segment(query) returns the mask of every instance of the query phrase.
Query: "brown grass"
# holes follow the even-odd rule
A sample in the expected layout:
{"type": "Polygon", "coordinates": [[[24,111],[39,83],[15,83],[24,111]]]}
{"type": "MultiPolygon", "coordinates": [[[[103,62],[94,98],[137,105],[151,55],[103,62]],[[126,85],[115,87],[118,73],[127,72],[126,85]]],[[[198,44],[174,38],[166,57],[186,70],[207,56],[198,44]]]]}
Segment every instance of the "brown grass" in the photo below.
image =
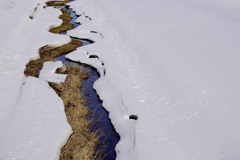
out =
{"type": "Polygon", "coordinates": [[[46,5],[49,6],[61,6],[65,4],[70,2],[70,0],[66,0],[64,1],[50,1],[46,2],[46,5]]]}
{"type": "MultiPolygon", "coordinates": [[[[99,153],[96,153],[96,147],[99,143],[98,137],[95,133],[91,133],[89,127],[93,124],[87,120],[89,117],[89,111],[86,107],[85,108],[86,104],[83,100],[82,94],[80,88],[82,87],[81,82],[88,77],[87,73],[78,67],[74,66],[66,66],[66,70],[61,73],[61,69],[57,69],[57,73],[65,74],[69,74],[64,83],[59,84],[49,83],[49,84],[56,92],[63,101],[65,108],[67,119],[72,128],[73,132],[65,145],[61,150],[60,160],[68,160],[72,159],[77,160],[91,160],[96,158],[99,153]]],[[[81,41],[76,39],[72,39],[70,43],[57,47],[52,47],[48,45],[41,47],[39,51],[40,58],[36,60],[31,60],[26,66],[24,73],[27,76],[31,76],[38,77],[38,72],[42,67],[44,62],[49,61],[55,61],[54,58],[64,54],[67,54],[75,50],[82,45],[81,41]]],[[[60,33],[67,30],[74,28],[73,24],[68,22],[72,19],[66,9],[61,9],[62,13],[60,17],[63,21],[62,25],[58,27],[51,29],[50,32],[56,33],[60,33]]],[[[66,0],[63,2],[47,2],[46,5],[51,6],[64,5],[65,3],[70,2],[70,0],[66,0]]]]}
{"type": "Polygon", "coordinates": [[[63,14],[58,17],[64,21],[64,22],[68,22],[72,20],[72,16],[71,18],[70,14],[66,9],[62,8],[61,9],[62,13],[63,14]]]}
{"type": "Polygon", "coordinates": [[[39,52],[40,58],[36,60],[31,60],[26,66],[26,68],[24,72],[25,76],[29,76],[38,77],[38,70],[42,68],[44,62],[51,61],[56,61],[53,59],[61,55],[70,53],[71,52],[75,50],[79,47],[82,46],[82,42],[78,40],[74,39],[69,43],[55,48],[48,46],[43,46],[43,47],[39,49],[39,52]]]}
{"type": "Polygon", "coordinates": [[[50,32],[60,34],[62,32],[73,29],[74,27],[74,25],[73,24],[68,22],[69,23],[63,23],[62,25],[55,28],[53,28],[49,30],[50,32]]]}
{"type": "Polygon", "coordinates": [[[38,69],[39,71],[42,67],[44,62],[49,61],[56,61],[52,58],[48,57],[44,57],[36,60],[31,60],[26,66],[26,68],[24,72],[25,76],[30,76],[38,78],[39,74],[38,76],[38,69]]]}
{"type": "Polygon", "coordinates": [[[84,108],[85,103],[82,98],[82,94],[80,90],[81,86],[81,82],[89,76],[83,70],[78,67],[74,66],[67,66],[65,71],[59,73],[65,74],[69,74],[64,83],[61,83],[61,85],[50,83],[50,85],[62,99],[65,107],[65,110],[68,121],[71,126],[73,130],[73,134],[70,137],[65,145],[61,150],[60,160],[66,160],[70,159],[79,160],[90,160],[94,158],[95,149],[99,142],[96,134],[90,132],[89,128],[92,124],[90,121],[86,120],[89,116],[89,111],[85,106],[84,108]]]}
{"type": "MultiPolygon", "coordinates": [[[[49,46],[49,45],[44,46],[39,49],[39,53],[40,57],[39,59],[30,61],[26,66],[26,68],[24,72],[25,75],[28,76],[38,77],[38,70],[42,68],[44,62],[49,61],[54,61],[54,58],[64,54],[67,54],[75,50],[79,47],[82,46],[82,42],[79,40],[73,39],[70,43],[57,47],[54,48],[49,46]]],[[[62,8],[61,11],[62,11],[62,15],[60,17],[63,21],[62,25],[58,27],[54,28],[51,29],[50,32],[55,33],[60,33],[63,31],[69,30],[74,28],[73,24],[68,22],[69,21],[73,18],[71,16],[70,18],[70,13],[65,9],[62,8]]],[[[67,1],[64,1],[65,4],[71,0],[67,1]]],[[[36,6],[35,11],[37,8],[36,6]]]]}
{"type": "Polygon", "coordinates": [[[31,19],[35,18],[34,17],[34,15],[37,10],[38,6],[37,5],[34,9],[34,10],[31,16],[28,17],[31,19]]]}
{"type": "Polygon", "coordinates": [[[45,46],[39,49],[39,53],[40,57],[49,57],[54,58],[64,54],[67,54],[75,50],[79,47],[82,46],[82,42],[80,40],[72,39],[70,43],[66,44],[63,45],[58,47],[53,48],[41,49],[46,47],[45,46]]]}
{"type": "Polygon", "coordinates": [[[61,26],[56,27],[49,30],[50,32],[60,34],[62,32],[73,29],[74,27],[74,25],[68,21],[71,21],[72,20],[72,16],[71,18],[69,11],[68,13],[67,10],[63,8],[61,8],[62,14],[59,18],[63,20],[62,24],[61,25],[61,26]]]}

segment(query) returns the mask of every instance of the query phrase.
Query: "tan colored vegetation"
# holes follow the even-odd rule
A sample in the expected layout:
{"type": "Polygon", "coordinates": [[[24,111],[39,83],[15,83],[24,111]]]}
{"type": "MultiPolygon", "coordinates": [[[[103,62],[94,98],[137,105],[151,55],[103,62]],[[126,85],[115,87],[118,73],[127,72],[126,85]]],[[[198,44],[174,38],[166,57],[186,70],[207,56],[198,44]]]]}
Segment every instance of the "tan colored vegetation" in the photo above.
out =
{"type": "Polygon", "coordinates": [[[36,79],[39,75],[38,76],[38,72],[42,67],[44,62],[49,61],[56,61],[52,58],[48,57],[43,57],[45,58],[41,58],[36,60],[31,60],[26,66],[26,68],[24,72],[25,76],[29,76],[36,77],[36,79]]]}
{"type": "Polygon", "coordinates": [[[46,2],[46,5],[49,6],[61,6],[65,4],[70,2],[72,0],[65,0],[63,1],[50,1],[46,2]]]}
{"type": "MultiPolygon", "coordinates": [[[[25,75],[28,76],[38,77],[38,70],[42,68],[44,62],[49,61],[54,61],[53,57],[54,58],[64,54],[67,54],[75,50],[79,47],[82,46],[82,42],[78,40],[74,39],[69,43],[55,48],[49,46],[45,46],[39,49],[39,53],[40,57],[39,59],[30,61],[26,66],[26,68],[24,72],[25,75]]],[[[50,32],[60,34],[61,32],[69,30],[74,28],[74,24],[68,22],[73,18],[70,15],[70,14],[66,9],[62,8],[61,11],[62,11],[62,15],[60,15],[60,19],[64,20],[63,21],[62,25],[55,28],[50,29],[50,32]]],[[[36,11],[37,10],[37,6],[34,10],[36,11]]],[[[70,1],[64,1],[66,3],[70,1]]]]}
{"type": "Polygon", "coordinates": [[[40,58],[36,60],[31,60],[26,66],[26,68],[24,72],[25,76],[29,76],[38,77],[38,70],[42,68],[44,62],[51,61],[56,61],[53,59],[61,55],[70,53],[71,52],[75,50],[79,47],[82,46],[82,42],[78,40],[75,39],[71,39],[73,40],[69,43],[61,46],[53,48],[48,46],[45,46],[39,49],[39,52],[40,58]]]}
{"type": "Polygon", "coordinates": [[[71,21],[72,17],[71,17],[69,12],[67,12],[67,10],[63,8],[61,8],[62,14],[59,18],[63,20],[63,23],[61,24],[62,25],[51,29],[50,28],[50,32],[60,34],[62,32],[73,29],[74,27],[74,25],[68,21],[71,21]]]}
{"type": "Polygon", "coordinates": [[[34,10],[31,16],[28,17],[31,19],[35,18],[34,17],[34,15],[37,10],[38,6],[37,5],[34,9],[34,10]]]}
{"type": "MultiPolygon", "coordinates": [[[[59,84],[49,83],[49,84],[56,92],[63,101],[65,108],[67,119],[72,128],[73,132],[65,145],[61,150],[60,160],[67,160],[71,159],[78,160],[89,160],[96,159],[96,157],[103,153],[96,153],[96,147],[99,143],[98,137],[95,133],[91,133],[89,127],[93,124],[87,120],[90,117],[88,108],[85,108],[86,104],[83,100],[82,94],[80,90],[81,86],[81,82],[88,77],[87,73],[78,67],[74,66],[63,66],[67,68],[63,70],[57,68],[56,72],[62,74],[69,74],[64,83],[59,84]]],[[[79,40],[73,39],[70,43],[62,45],[58,47],[52,47],[48,45],[44,46],[39,49],[39,54],[40,58],[36,60],[31,60],[26,66],[24,73],[27,76],[31,76],[38,77],[38,72],[42,67],[44,62],[51,61],[56,61],[53,59],[63,54],[67,54],[75,50],[79,47],[82,46],[82,42],[79,40]]],[[[65,9],[61,9],[62,13],[60,17],[63,21],[62,25],[58,27],[51,29],[50,32],[55,33],[60,33],[67,30],[74,28],[73,24],[68,22],[72,19],[69,12],[65,9]]],[[[60,2],[54,1],[45,3],[49,6],[58,6],[70,2],[70,0],[65,0],[64,2],[60,2]]]]}
{"type": "Polygon", "coordinates": [[[62,15],[61,15],[58,17],[64,21],[62,22],[68,22],[72,20],[72,16],[71,18],[70,14],[66,9],[62,8],[60,10],[62,11],[62,15]]]}
{"type": "Polygon", "coordinates": [[[70,43],[66,44],[63,45],[58,47],[46,49],[40,49],[39,54],[41,58],[44,57],[49,57],[54,58],[64,54],[67,54],[75,50],[79,47],[82,46],[82,42],[80,40],[72,39],[70,43]]]}
{"type": "Polygon", "coordinates": [[[89,110],[85,107],[85,103],[82,98],[82,94],[80,90],[82,80],[86,79],[89,76],[83,70],[78,67],[74,66],[68,66],[64,72],[57,72],[63,74],[68,74],[68,76],[64,83],[61,83],[61,85],[50,83],[50,85],[62,99],[65,107],[65,110],[68,121],[71,126],[73,130],[73,134],[70,137],[65,145],[61,150],[60,160],[66,160],[70,159],[79,160],[89,160],[94,159],[94,155],[96,146],[99,143],[97,135],[93,133],[91,133],[89,128],[91,125],[90,121],[86,120],[89,116],[89,110]]]}

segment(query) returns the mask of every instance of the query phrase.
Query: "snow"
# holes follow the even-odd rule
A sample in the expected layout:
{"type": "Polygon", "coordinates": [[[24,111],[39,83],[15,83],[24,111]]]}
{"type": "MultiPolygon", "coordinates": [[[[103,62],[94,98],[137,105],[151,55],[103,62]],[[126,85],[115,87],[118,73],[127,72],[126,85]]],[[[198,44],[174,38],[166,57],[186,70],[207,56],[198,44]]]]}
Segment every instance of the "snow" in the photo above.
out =
{"type": "MultiPolygon", "coordinates": [[[[167,0],[156,1],[134,0],[130,1],[94,0],[84,0],[72,2],[80,5],[85,14],[91,18],[91,22],[85,23],[74,30],[67,32],[68,35],[80,35],[81,30],[97,31],[102,34],[103,39],[91,45],[82,47],[67,56],[74,61],[87,62],[81,58],[83,52],[96,55],[103,62],[106,73],[93,85],[103,102],[103,106],[110,112],[110,117],[121,139],[116,148],[117,154],[117,159],[184,159],[240,159],[239,114],[240,87],[239,64],[239,18],[238,1],[204,1],[193,1],[187,0],[183,1],[167,0]],[[140,118],[136,121],[127,118],[132,114],[140,118]]],[[[90,64],[98,68],[96,64],[90,64]]]]}
{"type": "Polygon", "coordinates": [[[78,50],[77,52],[73,52],[70,54],[66,55],[66,58],[73,60],[76,60],[75,57],[77,57],[77,60],[79,62],[87,64],[91,66],[92,66],[97,69],[97,70],[100,75],[104,75],[105,73],[105,69],[103,63],[104,62],[98,59],[100,58],[90,58],[90,56],[88,52],[84,50],[78,50]]]}
{"type": "Polygon", "coordinates": [[[67,74],[57,74],[55,73],[56,69],[63,67],[63,63],[61,61],[57,61],[55,62],[44,62],[42,70],[40,71],[39,78],[49,82],[51,82],[59,84],[62,82],[65,82],[65,80],[67,76],[67,74]]]}
{"type": "Polygon", "coordinates": [[[11,114],[8,118],[6,124],[1,127],[5,128],[0,132],[1,141],[0,148],[0,159],[4,159],[8,160],[13,159],[33,159],[37,160],[46,159],[59,159],[59,155],[61,147],[65,144],[68,138],[72,132],[71,126],[67,122],[64,110],[64,106],[61,98],[57,96],[54,90],[50,87],[46,81],[38,79],[34,77],[28,77],[22,89],[22,92],[18,104],[14,109],[11,114]],[[55,142],[62,142],[59,144],[55,142]]]}
{"type": "Polygon", "coordinates": [[[101,40],[103,38],[101,34],[94,31],[84,30],[77,30],[76,29],[68,31],[68,34],[67,35],[74,37],[81,37],[83,39],[87,39],[91,40],[95,42],[101,40]]]}
{"type": "Polygon", "coordinates": [[[10,113],[13,108],[17,103],[17,100],[20,94],[23,81],[24,81],[24,73],[25,66],[29,60],[38,56],[38,49],[43,46],[47,44],[56,44],[60,45],[71,41],[70,37],[50,33],[47,30],[48,27],[53,24],[60,24],[61,20],[55,18],[62,13],[58,10],[53,8],[43,8],[43,2],[38,7],[37,11],[33,20],[29,18],[27,13],[33,8],[37,6],[38,1],[26,1],[18,3],[13,0],[7,2],[1,3],[1,8],[2,16],[0,16],[0,20],[5,23],[2,24],[0,32],[1,37],[0,42],[1,46],[0,49],[0,66],[1,70],[0,75],[0,89],[1,87],[0,97],[2,112],[0,112],[0,124],[2,124],[10,113]],[[29,11],[26,7],[28,5],[29,11]]]}
{"type": "Polygon", "coordinates": [[[77,18],[75,22],[80,22],[78,23],[82,24],[86,23],[90,21],[90,18],[89,17],[85,15],[81,15],[81,16],[77,18]]]}
{"type": "MultiPolygon", "coordinates": [[[[164,160],[175,160],[200,159],[204,160],[223,159],[240,159],[240,112],[239,108],[240,96],[239,51],[240,47],[238,43],[240,39],[239,10],[240,2],[236,0],[204,0],[198,1],[184,0],[180,1],[174,0],[122,0],[118,1],[108,0],[79,0],[70,3],[71,8],[81,15],[78,20],[82,25],[75,29],[67,32],[67,35],[80,38],[93,40],[95,43],[81,47],[67,56],[67,58],[94,66],[102,76],[93,84],[105,107],[116,130],[120,135],[120,141],[116,147],[117,159],[126,160],[132,159],[153,160],[159,159],[164,160]],[[138,115],[138,120],[129,119],[129,115],[138,115]],[[95,54],[99,58],[89,58],[95,54]],[[86,16],[90,18],[86,20],[86,16]]],[[[58,25],[62,22],[56,18],[60,13],[58,9],[49,8],[43,9],[43,1],[38,0],[32,1],[28,0],[20,3],[12,0],[0,4],[1,14],[0,19],[3,23],[0,32],[1,37],[0,42],[0,96],[1,106],[0,119],[1,159],[9,159],[9,155],[21,156],[22,153],[27,153],[26,148],[39,148],[39,152],[57,157],[57,151],[66,139],[68,131],[56,126],[59,137],[51,140],[54,149],[44,150],[43,146],[48,145],[46,140],[31,143],[24,139],[30,134],[35,138],[49,138],[42,132],[38,135],[24,132],[16,125],[18,121],[21,127],[27,130],[37,121],[31,119],[31,114],[37,115],[38,111],[33,108],[27,109],[32,104],[38,104],[38,98],[28,98],[31,93],[30,87],[44,86],[45,81],[33,78],[27,78],[25,85],[21,86],[25,79],[23,73],[25,65],[29,59],[37,56],[39,48],[47,44],[62,44],[70,41],[69,37],[48,33],[47,29],[52,25],[58,25]],[[13,151],[13,141],[22,142],[17,146],[26,145],[23,151],[13,151]],[[38,2],[40,5],[32,20],[28,18],[38,2]],[[27,105],[24,113],[18,107],[27,105]],[[19,133],[16,140],[10,136],[19,133]],[[24,120],[29,122],[26,126],[24,120]],[[24,117],[21,123],[20,117],[24,117]],[[24,116],[28,112],[30,115],[24,116]],[[4,126],[9,126],[6,130],[4,126]]],[[[46,86],[41,88],[42,98],[56,97],[46,86]]],[[[59,114],[59,118],[63,120],[64,116],[60,114],[61,106],[55,115],[59,114]]],[[[40,119],[39,124],[47,127],[46,121],[40,119]]],[[[38,153],[30,155],[37,159],[38,153]]],[[[51,106],[55,110],[57,106],[55,103],[51,106]]],[[[48,119],[50,125],[55,122],[48,119]]],[[[46,110],[41,115],[48,115],[46,110]]],[[[47,69],[50,73],[55,69],[47,69]]],[[[63,128],[68,128],[65,123],[63,128]]],[[[43,159],[39,153],[39,159],[43,159]]],[[[46,103],[51,104],[47,99],[46,103]]]]}
{"type": "Polygon", "coordinates": [[[71,133],[71,128],[67,122],[62,101],[53,90],[48,88],[47,82],[39,79],[31,78],[25,78],[24,74],[25,66],[30,59],[34,59],[38,57],[38,49],[43,46],[48,45],[59,45],[67,43],[71,41],[70,37],[49,33],[47,28],[53,24],[58,25],[62,23],[60,19],[56,18],[61,14],[60,10],[52,8],[42,8],[45,4],[44,1],[35,0],[19,1],[14,0],[4,1],[0,0],[0,10],[1,14],[0,18],[1,22],[0,37],[0,100],[1,103],[0,108],[0,159],[6,160],[13,159],[58,159],[61,146],[63,146],[71,133]],[[37,7],[36,13],[32,13],[35,7],[37,7]],[[33,14],[33,19],[28,18],[33,14]]]}

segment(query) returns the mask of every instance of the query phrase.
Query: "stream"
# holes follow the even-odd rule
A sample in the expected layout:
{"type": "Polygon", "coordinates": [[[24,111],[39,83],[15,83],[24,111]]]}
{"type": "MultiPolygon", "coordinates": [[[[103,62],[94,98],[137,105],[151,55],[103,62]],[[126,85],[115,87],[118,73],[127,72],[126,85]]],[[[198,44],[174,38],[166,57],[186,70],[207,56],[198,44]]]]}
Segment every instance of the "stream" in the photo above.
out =
{"type": "MultiPolygon", "coordinates": [[[[118,134],[116,132],[109,118],[108,112],[102,107],[102,102],[100,101],[96,92],[93,88],[93,83],[100,77],[96,69],[88,65],[80,63],[74,62],[65,58],[66,55],[62,55],[54,59],[60,61],[61,61],[67,65],[71,66],[74,65],[79,67],[88,73],[89,77],[81,83],[85,87],[81,89],[81,90],[83,94],[84,101],[87,102],[90,111],[90,115],[93,115],[88,119],[94,124],[90,128],[92,132],[96,132],[99,137],[99,141],[100,143],[97,147],[97,151],[101,151],[103,147],[105,152],[101,154],[98,158],[105,160],[112,160],[116,159],[116,155],[115,148],[116,144],[119,142],[120,138],[118,134]]],[[[75,28],[79,26],[81,24],[75,23],[75,21],[78,17],[72,9],[70,9],[64,6],[58,6],[55,8],[65,8],[69,12],[71,17],[74,18],[69,22],[73,23],[74,27],[75,28]]],[[[82,45],[94,45],[91,40],[87,41],[88,40],[82,40],[82,45]]],[[[62,32],[61,35],[66,35],[66,32],[62,32]]]]}

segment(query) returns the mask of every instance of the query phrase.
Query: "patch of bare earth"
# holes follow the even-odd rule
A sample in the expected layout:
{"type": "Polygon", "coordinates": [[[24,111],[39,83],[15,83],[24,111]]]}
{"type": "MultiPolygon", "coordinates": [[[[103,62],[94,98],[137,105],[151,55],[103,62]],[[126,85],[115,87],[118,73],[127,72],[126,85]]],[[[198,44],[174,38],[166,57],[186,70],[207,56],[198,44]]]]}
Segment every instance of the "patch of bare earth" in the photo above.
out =
{"type": "MultiPolygon", "coordinates": [[[[96,133],[91,133],[89,128],[93,124],[88,120],[90,116],[88,108],[86,107],[86,103],[84,102],[82,94],[80,90],[82,81],[88,77],[87,73],[78,67],[74,66],[67,66],[65,70],[57,69],[55,73],[64,74],[68,74],[68,75],[64,83],[58,84],[53,83],[49,82],[49,85],[55,90],[58,95],[63,101],[65,108],[67,119],[72,128],[73,132],[67,142],[61,150],[60,160],[68,160],[72,159],[77,160],[87,160],[98,159],[97,156],[100,153],[96,153],[96,147],[99,143],[98,137],[96,133]]],[[[67,54],[75,50],[82,45],[81,41],[73,39],[70,43],[57,47],[52,47],[48,45],[44,46],[39,49],[39,54],[40,58],[31,61],[27,64],[24,72],[25,76],[29,76],[38,77],[38,72],[42,67],[44,62],[51,61],[56,61],[53,59],[63,54],[67,54]]],[[[64,20],[63,21],[62,25],[58,27],[49,30],[54,33],[59,33],[66,30],[69,30],[69,21],[71,20],[70,14],[65,9],[61,9],[63,14],[59,17],[64,20]],[[67,23],[68,27],[65,27],[67,23]]],[[[63,2],[47,2],[47,5],[51,6],[62,5],[70,1],[71,0],[67,0],[63,2]]]]}
{"type": "Polygon", "coordinates": [[[47,6],[60,6],[65,5],[65,4],[70,2],[72,0],[65,0],[63,1],[50,1],[46,2],[47,6]]]}
{"type": "Polygon", "coordinates": [[[80,90],[81,86],[81,82],[89,76],[83,70],[78,67],[74,66],[67,66],[67,70],[63,71],[58,70],[57,73],[68,74],[68,76],[64,83],[61,83],[61,85],[50,83],[50,85],[62,99],[64,103],[66,115],[69,123],[72,127],[73,133],[70,137],[65,145],[61,150],[60,160],[74,159],[79,160],[90,160],[94,159],[95,151],[96,146],[99,144],[98,137],[95,133],[91,133],[89,127],[93,124],[86,119],[89,118],[89,110],[85,106],[85,102],[83,101],[82,94],[80,90]]]}

